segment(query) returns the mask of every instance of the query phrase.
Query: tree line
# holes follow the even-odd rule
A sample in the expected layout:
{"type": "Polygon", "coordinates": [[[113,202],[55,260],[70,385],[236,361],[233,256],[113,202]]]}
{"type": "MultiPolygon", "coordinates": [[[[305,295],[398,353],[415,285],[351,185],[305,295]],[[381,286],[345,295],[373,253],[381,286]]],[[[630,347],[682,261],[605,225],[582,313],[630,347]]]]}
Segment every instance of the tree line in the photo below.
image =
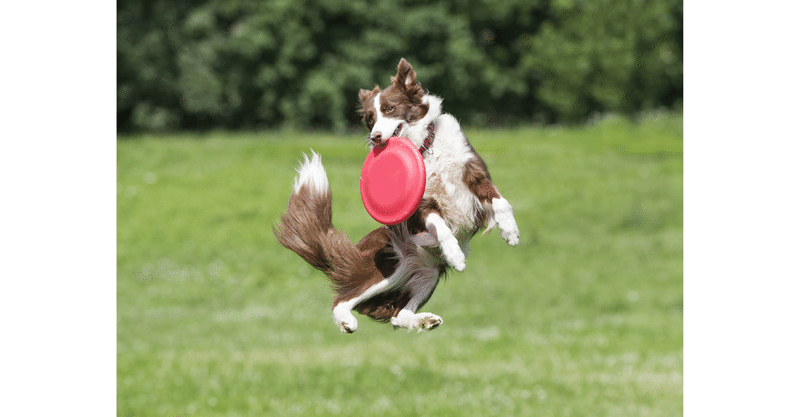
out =
{"type": "Polygon", "coordinates": [[[221,0],[189,1],[145,0],[118,3],[117,42],[117,123],[119,132],[195,129],[327,128],[342,131],[357,124],[358,89],[387,85],[401,56],[413,65],[425,89],[444,98],[444,109],[468,125],[503,126],[530,123],[576,123],[598,112],[632,114],[653,108],[681,106],[683,85],[682,32],[683,9],[681,0],[536,0],[427,2],[400,0],[221,0]]]}

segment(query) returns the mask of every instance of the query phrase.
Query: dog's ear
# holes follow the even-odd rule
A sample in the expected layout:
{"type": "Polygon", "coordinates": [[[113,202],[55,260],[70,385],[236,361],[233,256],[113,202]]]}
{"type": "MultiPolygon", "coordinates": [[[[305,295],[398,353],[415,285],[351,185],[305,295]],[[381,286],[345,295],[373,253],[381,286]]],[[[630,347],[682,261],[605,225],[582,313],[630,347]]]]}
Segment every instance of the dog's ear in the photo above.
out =
{"type": "Polygon", "coordinates": [[[359,100],[360,100],[362,104],[367,101],[372,91],[364,89],[360,89],[359,94],[359,100]]]}
{"type": "Polygon", "coordinates": [[[416,77],[416,73],[411,65],[402,57],[398,66],[398,72],[396,76],[392,78],[392,83],[398,87],[402,90],[406,90],[414,86],[417,81],[416,77]]]}
{"type": "Polygon", "coordinates": [[[380,92],[380,89],[378,85],[376,85],[373,90],[360,89],[359,94],[359,99],[363,107],[364,104],[365,105],[368,100],[375,95],[380,92]]]}
{"type": "Polygon", "coordinates": [[[416,73],[410,64],[403,58],[401,58],[398,68],[398,72],[396,76],[392,78],[393,85],[405,94],[413,105],[420,105],[424,96],[424,92],[420,83],[418,82],[416,73]]]}

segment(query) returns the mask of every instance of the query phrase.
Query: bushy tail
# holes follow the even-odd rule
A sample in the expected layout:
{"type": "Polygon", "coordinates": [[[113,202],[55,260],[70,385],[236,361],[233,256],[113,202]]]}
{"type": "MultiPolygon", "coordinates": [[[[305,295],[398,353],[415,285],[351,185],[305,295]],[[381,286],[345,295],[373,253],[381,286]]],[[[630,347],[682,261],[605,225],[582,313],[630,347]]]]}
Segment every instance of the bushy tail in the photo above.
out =
{"type": "Polygon", "coordinates": [[[349,239],[344,232],[333,227],[331,206],[332,198],[327,176],[319,155],[313,152],[310,159],[306,156],[298,171],[288,203],[287,209],[274,229],[275,236],[281,244],[299,255],[311,265],[325,273],[339,287],[345,285],[347,278],[365,267],[362,254],[349,239]]]}

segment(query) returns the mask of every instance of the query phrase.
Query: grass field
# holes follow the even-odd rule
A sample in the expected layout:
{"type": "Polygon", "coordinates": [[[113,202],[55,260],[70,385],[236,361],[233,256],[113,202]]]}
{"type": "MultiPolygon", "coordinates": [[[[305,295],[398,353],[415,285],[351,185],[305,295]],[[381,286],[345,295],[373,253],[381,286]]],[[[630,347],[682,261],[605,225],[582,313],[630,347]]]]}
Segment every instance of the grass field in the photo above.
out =
{"type": "Polygon", "coordinates": [[[683,191],[682,116],[657,113],[634,122],[612,116],[587,126],[467,131],[468,137],[487,162],[494,181],[514,208],[521,235],[519,247],[507,247],[497,231],[473,239],[465,273],[451,273],[424,308],[443,317],[445,324],[428,333],[408,333],[357,315],[360,329],[352,335],[339,334],[330,314],[332,295],[325,277],[275,241],[271,228],[285,207],[298,159],[311,148],[322,155],[334,195],[334,224],[356,240],[378,225],[365,212],[358,193],[359,170],[367,152],[359,135],[295,134],[288,133],[181,135],[170,137],[123,137],[118,140],[118,224],[117,411],[119,416],[301,416],[324,415],[439,416],[678,416],[682,414],[683,361],[682,312],[683,191]]]}

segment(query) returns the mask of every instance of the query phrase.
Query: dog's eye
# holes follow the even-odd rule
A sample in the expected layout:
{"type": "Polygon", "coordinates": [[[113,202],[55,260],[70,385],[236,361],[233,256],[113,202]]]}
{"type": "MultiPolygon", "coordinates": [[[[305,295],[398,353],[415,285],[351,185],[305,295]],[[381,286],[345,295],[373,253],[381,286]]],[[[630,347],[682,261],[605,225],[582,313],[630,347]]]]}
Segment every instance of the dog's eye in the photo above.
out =
{"type": "Polygon", "coordinates": [[[392,112],[394,108],[393,106],[388,106],[390,107],[387,107],[386,111],[388,112],[392,112]]]}

